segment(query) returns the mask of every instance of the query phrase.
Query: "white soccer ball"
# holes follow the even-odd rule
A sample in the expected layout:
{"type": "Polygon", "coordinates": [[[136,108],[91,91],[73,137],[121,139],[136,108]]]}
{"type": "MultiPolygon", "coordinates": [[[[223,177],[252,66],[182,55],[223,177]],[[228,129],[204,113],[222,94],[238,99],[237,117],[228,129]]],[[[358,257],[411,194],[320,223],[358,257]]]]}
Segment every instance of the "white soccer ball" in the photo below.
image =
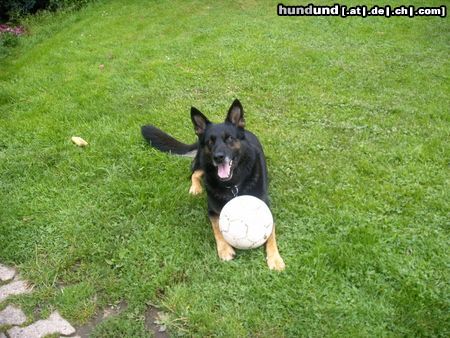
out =
{"type": "Polygon", "coordinates": [[[220,214],[219,223],[220,230],[225,240],[232,246],[239,249],[250,249],[259,247],[266,242],[272,232],[273,226],[273,218],[269,207],[261,200],[253,196],[245,195],[232,198],[223,208],[220,214]]]}

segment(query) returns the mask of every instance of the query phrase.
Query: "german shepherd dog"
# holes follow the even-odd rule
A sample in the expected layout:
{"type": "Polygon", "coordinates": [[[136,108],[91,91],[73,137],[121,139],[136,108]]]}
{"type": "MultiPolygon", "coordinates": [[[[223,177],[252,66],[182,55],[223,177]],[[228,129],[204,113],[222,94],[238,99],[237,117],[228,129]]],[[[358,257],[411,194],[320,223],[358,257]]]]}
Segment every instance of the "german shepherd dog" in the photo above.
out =
{"type": "MultiPolygon", "coordinates": [[[[195,195],[202,193],[202,177],[207,193],[208,213],[212,226],[216,242],[219,257],[225,261],[233,260],[236,251],[224,239],[219,229],[219,217],[222,207],[233,198],[240,195],[252,195],[269,204],[267,191],[268,187],[267,168],[262,146],[256,136],[245,129],[244,111],[240,102],[236,99],[232,104],[223,123],[211,123],[197,108],[191,107],[191,118],[198,141],[190,145],[182,143],[154,126],[143,126],[141,130],[143,136],[152,146],[161,151],[181,155],[195,155],[192,165],[191,186],[188,193],[195,195]]],[[[281,271],[286,267],[277,248],[275,233],[275,226],[266,243],[267,263],[270,269],[281,271]]]]}

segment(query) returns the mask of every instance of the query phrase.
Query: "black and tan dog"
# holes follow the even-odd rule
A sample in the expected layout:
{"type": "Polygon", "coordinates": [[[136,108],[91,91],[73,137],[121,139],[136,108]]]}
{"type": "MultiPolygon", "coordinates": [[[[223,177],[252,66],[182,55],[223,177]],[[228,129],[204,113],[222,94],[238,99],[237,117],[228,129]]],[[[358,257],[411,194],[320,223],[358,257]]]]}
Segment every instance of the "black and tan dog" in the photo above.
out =
{"type": "MultiPolygon", "coordinates": [[[[235,255],[235,251],[224,239],[219,229],[218,219],[223,206],[234,197],[241,195],[251,195],[261,199],[268,204],[268,185],[266,161],[261,144],[254,134],[244,129],[245,125],[243,107],[239,101],[235,100],[231,105],[224,123],[215,124],[210,122],[200,111],[193,107],[191,109],[191,117],[199,142],[189,145],[180,142],[157,128],[153,126],[142,126],[142,135],[151,145],[161,151],[182,155],[190,154],[195,156],[192,166],[192,184],[189,191],[193,196],[202,193],[202,177],[207,192],[208,212],[212,225],[219,257],[225,261],[233,259],[235,255]]],[[[274,229],[266,243],[267,263],[270,269],[283,270],[285,265],[278,251],[274,229]]]]}

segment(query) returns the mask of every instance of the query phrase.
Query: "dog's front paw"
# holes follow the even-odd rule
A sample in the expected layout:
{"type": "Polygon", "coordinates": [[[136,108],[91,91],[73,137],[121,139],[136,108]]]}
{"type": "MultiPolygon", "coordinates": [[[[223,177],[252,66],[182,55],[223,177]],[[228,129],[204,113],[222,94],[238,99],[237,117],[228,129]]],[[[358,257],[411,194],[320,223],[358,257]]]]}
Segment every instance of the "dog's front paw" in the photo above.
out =
{"type": "Polygon", "coordinates": [[[225,261],[229,261],[233,259],[235,257],[235,253],[234,249],[227,243],[226,242],[219,244],[217,248],[218,254],[221,260],[225,261]]]}
{"type": "Polygon", "coordinates": [[[267,257],[267,262],[269,269],[279,271],[283,271],[285,268],[285,264],[281,256],[278,253],[267,257]]]}
{"type": "Polygon", "coordinates": [[[203,191],[202,186],[199,184],[192,184],[189,190],[189,194],[195,196],[201,194],[203,191]]]}

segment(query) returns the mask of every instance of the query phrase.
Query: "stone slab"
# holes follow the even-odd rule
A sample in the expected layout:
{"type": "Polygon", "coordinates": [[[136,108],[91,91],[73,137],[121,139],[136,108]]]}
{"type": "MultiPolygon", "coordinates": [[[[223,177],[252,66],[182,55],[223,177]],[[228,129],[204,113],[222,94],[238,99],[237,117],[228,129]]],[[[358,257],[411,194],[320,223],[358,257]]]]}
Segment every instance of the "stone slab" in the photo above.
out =
{"type": "Polygon", "coordinates": [[[66,336],[74,334],[76,330],[56,311],[51,314],[49,318],[45,320],[40,320],[26,327],[21,328],[16,326],[7,331],[10,338],[41,338],[51,334],[61,334],[66,336]]]}
{"type": "Polygon", "coordinates": [[[27,283],[26,282],[21,280],[18,280],[2,286],[0,288],[0,302],[1,302],[7,298],[12,295],[17,295],[31,292],[31,288],[29,288],[27,283]]]}
{"type": "Polygon", "coordinates": [[[14,268],[8,267],[4,265],[0,264],[0,281],[5,282],[13,279],[16,274],[16,270],[14,268]]]}
{"type": "Polygon", "coordinates": [[[26,316],[22,310],[13,306],[9,305],[9,306],[4,309],[4,310],[0,312],[0,325],[19,325],[23,324],[26,320],[26,316]]]}

